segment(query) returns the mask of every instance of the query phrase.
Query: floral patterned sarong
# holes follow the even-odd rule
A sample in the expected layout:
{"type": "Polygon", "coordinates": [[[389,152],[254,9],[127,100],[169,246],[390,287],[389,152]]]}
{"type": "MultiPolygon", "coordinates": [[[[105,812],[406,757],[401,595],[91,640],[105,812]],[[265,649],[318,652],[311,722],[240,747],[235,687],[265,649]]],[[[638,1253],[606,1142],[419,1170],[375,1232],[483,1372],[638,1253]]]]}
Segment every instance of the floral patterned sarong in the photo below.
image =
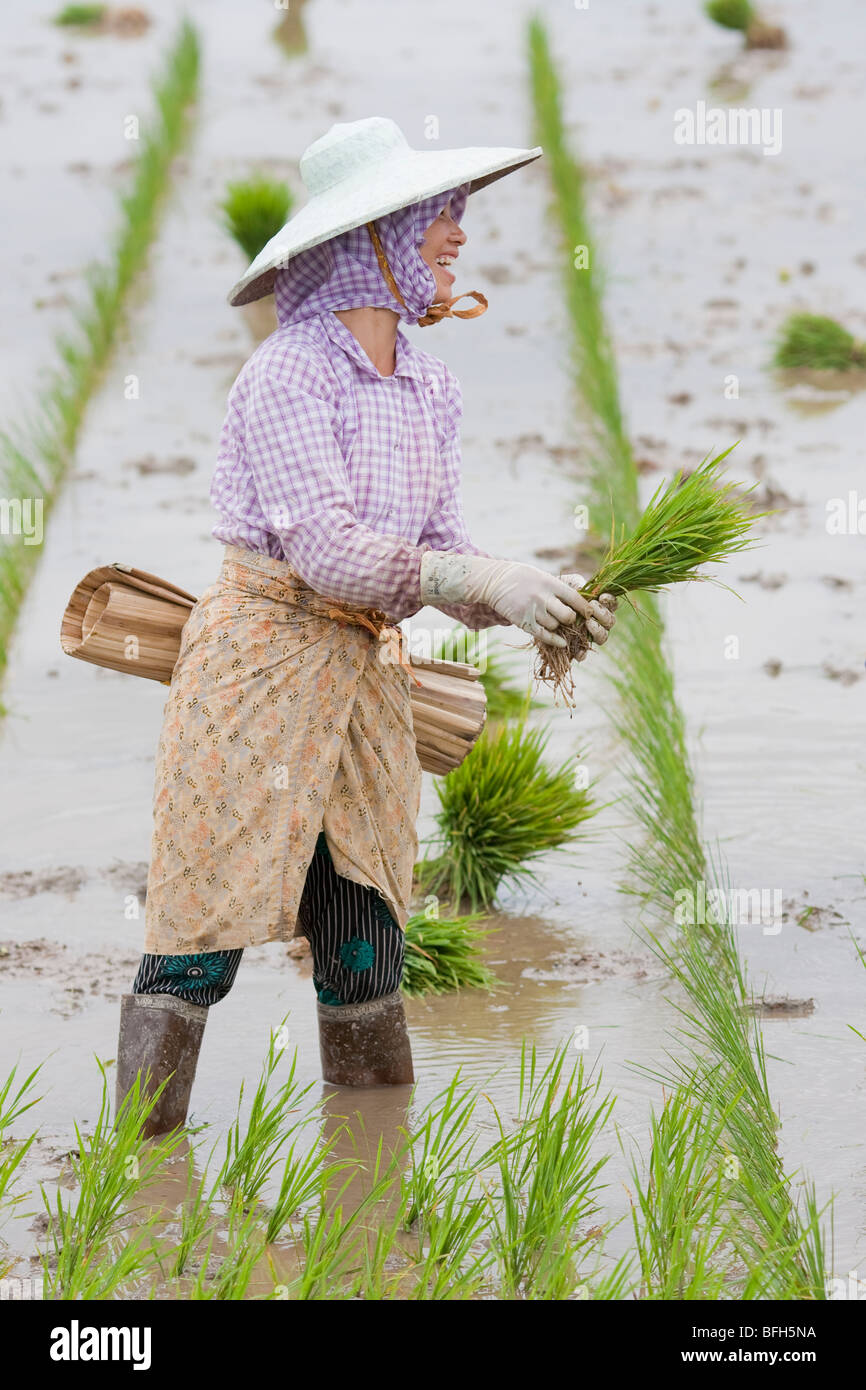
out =
{"type": "Polygon", "coordinates": [[[369,630],[324,616],[328,603],[307,587],[286,562],[227,545],[219,579],[202,593],[186,624],[166,706],[156,763],[153,837],[146,906],[145,952],[169,954],[233,949],[298,935],[298,907],[319,832],[324,830],[336,873],[377,890],[400,927],[405,929],[418,843],[416,830],[422,775],[415,748],[407,671],[397,662],[380,660],[381,644],[369,630]]]}

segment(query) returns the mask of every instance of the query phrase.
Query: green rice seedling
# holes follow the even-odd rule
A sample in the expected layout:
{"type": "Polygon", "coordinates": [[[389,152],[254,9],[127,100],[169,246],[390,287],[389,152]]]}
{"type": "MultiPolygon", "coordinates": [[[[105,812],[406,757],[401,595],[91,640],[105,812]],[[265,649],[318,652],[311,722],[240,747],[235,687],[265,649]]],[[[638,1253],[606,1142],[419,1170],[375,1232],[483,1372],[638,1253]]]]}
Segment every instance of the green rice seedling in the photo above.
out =
{"type": "Polygon", "coordinates": [[[638,1298],[639,1288],[634,1275],[635,1255],[631,1252],[625,1252],[614,1265],[602,1274],[595,1272],[586,1277],[578,1294],[590,1301],[622,1301],[638,1298]]]}
{"type": "Polygon", "coordinates": [[[738,1102],[737,1096],[722,1102],[711,1092],[708,1105],[702,1105],[695,1089],[684,1083],[666,1097],[661,1115],[651,1114],[651,1149],[646,1175],[637,1161],[632,1169],[637,1198],[632,1201],[632,1220],[643,1280],[642,1298],[669,1300],[719,1300],[732,1276],[733,1255],[726,1202],[727,1171],[724,1138],[731,1107],[738,1102]]]}
{"type": "Polygon", "coordinates": [[[412,1255],[412,1240],[406,1233],[409,1224],[406,1208],[403,1167],[412,1147],[412,1142],[403,1130],[404,1139],[391,1154],[387,1164],[383,1168],[384,1140],[380,1135],[369,1173],[365,1173],[365,1186],[372,1189],[372,1204],[365,1198],[363,1220],[357,1223],[357,1231],[350,1248],[354,1251],[352,1267],[347,1269],[348,1281],[345,1286],[348,1296],[367,1300],[408,1298],[417,1285],[416,1265],[412,1255]]]}
{"type": "Polygon", "coordinates": [[[224,219],[224,226],[251,262],[287,221],[292,204],[292,196],[287,184],[260,172],[247,178],[230,182],[227,186],[226,194],[220,206],[224,219]]]}
{"type": "MultiPolygon", "coordinates": [[[[866,951],[863,950],[852,933],[851,938],[860,963],[866,970],[866,951]]],[[[849,1024],[849,1028],[859,1037],[866,1042],[866,1035],[853,1025],[849,1024]]],[[[2,1136],[2,1120],[0,1120],[0,1136],[2,1136]]],[[[2,1094],[0,1094],[0,1101],[2,1101],[2,1094]]]]}
{"type": "Polygon", "coordinates": [[[289,1118],[300,1109],[300,1104],[313,1088],[313,1082],[302,1088],[296,1080],[297,1050],[293,1053],[288,1076],[271,1098],[267,1092],[285,1049],[277,1046],[276,1035],[271,1032],[267,1055],[253,1099],[249,1116],[244,1124],[241,1119],[245,1083],[241,1083],[236,1119],[228,1134],[222,1181],[225,1188],[238,1198],[245,1207],[257,1202],[270,1175],[279,1162],[280,1151],[291,1135],[311,1122],[312,1116],[309,1112],[296,1121],[289,1118]]]}
{"type": "Polygon", "coordinates": [[[594,596],[606,591],[617,596],[640,591],[656,592],[675,583],[707,579],[704,567],[719,563],[754,544],[752,529],[757,518],[750,510],[738,485],[724,479],[722,464],[733,446],[714,458],[704,460],[689,476],[682,473],[658,487],[637,523],[626,535],[624,526],[618,539],[612,534],[610,546],[598,570],[582,592],[594,596]]]}
{"type": "Polygon", "coordinates": [[[781,27],[769,24],[762,20],[748,0],[707,0],[705,11],[709,18],[722,27],[744,33],[747,48],[760,49],[778,49],[787,47],[787,38],[785,32],[781,27]]]}
{"type": "Polygon", "coordinates": [[[791,314],[783,325],[776,344],[773,363],[777,368],[786,369],[806,368],[820,370],[843,371],[866,368],[866,344],[857,341],[847,329],[829,317],[804,313],[791,314]]]}
{"type": "MultiPolygon", "coordinates": [[[[681,473],[658,488],[635,526],[626,535],[624,526],[618,538],[612,524],[609,548],[597,572],[580,592],[594,599],[605,593],[615,596],[657,592],[676,583],[708,579],[704,569],[754,545],[752,529],[759,516],[751,512],[739,487],[723,478],[722,463],[730,452],[730,448],[711,460],[707,459],[687,477],[681,473]]],[[[570,698],[573,693],[572,663],[593,644],[583,619],[560,629],[568,644],[562,648],[536,642],[536,677],[570,698]]]]}
{"type": "Polygon", "coordinates": [[[392,1215],[376,1224],[368,1240],[358,1242],[358,1270],[348,1282],[344,1295],[347,1299],[369,1301],[395,1300],[407,1297],[404,1288],[409,1272],[409,1264],[394,1248],[399,1236],[399,1216],[392,1215]]]}
{"type": "Polygon", "coordinates": [[[98,26],[105,18],[107,7],[103,4],[71,4],[64,7],[54,18],[54,23],[61,26],[68,26],[83,27],[98,26]]]}
{"type": "MultiPolygon", "coordinates": [[[[28,1193],[14,1191],[19,1169],[37,1136],[38,1130],[20,1140],[15,1140],[7,1134],[13,1123],[40,1101],[41,1097],[32,1097],[31,1093],[42,1064],[39,1064],[14,1090],[18,1066],[13,1068],[0,1088],[0,1214],[5,1218],[24,1200],[28,1193]]],[[[4,1277],[14,1262],[8,1263],[0,1256],[0,1277],[4,1277]]]]}
{"type": "Polygon", "coordinates": [[[406,997],[419,997],[430,994],[440,994],[466,988],[491,990],[501,983],[485,963],[480,948],[491,932],[476,924],[484,919],[481,913],[449,918],[429,917],[426,911],[414,914],[406,921],[404,970],[401,988],[406,997]]]}
{"type": "Polygon", "coordinates": [[[142,1126],[162,1092],[165,1082],[150,1096],[142,1091],[138,1077],[112,1123],[106,1068],[99,1062],[102,1084],[101,1104],[93,1135],[88,1138],[75,1126],[77,1148],[71,1169],[79,1192],[73,1201],[58,1187],[53,1204],[42,1186],[43,1202],[47,1213],[51,1252],[43,1255],[45,1286],[56,1300],[109,1299],[130,1281],[143,1276],[156,1266],[151,1244],[158,1216],[144,1204],[132,1205],[183,1142],[182,1131],[150,1142],[141,1139],[142,1126]]]}
{"type": "Polygon", "coordinates": [[[487,1194],[492,1216],[490,1239],[498,1260],[504,1297],[562,1298],[575,1289],[578,1262],[593,1240],[579,1228],[599,1211],[599,1175],[608,1158],[593,1158],[593,1149],[615,1103],[611,1097],[598,1098],[601,1080],[586,1076],[582,1058],[566,1072],[567,1046],[560,1047],[546,1067],[541,1071],[534,1044],[529,1052],[524,1041],[521,1056],[517,1130],[508,1132],[495,1105],[494,1112],[500,1139],[478,1160],[479,1169],[496,1168],[500,1188],[494,1200],[488,1184],[487,1194]]]}
{"type": "Polygon", "coordinates": [[[672,1068],[662,1073],[641,1069],[666,1085],[684,1086],[704,1108],[725,1107],[725,1141],[738,1175],[726,1193],[729,1207],[738,1214],[736,1247],[764,1280],[763,1297],[816,1297],[814,1267],[821,1267],[823,1236],[808,1208],[804,1222],[791,1197],[789,1175],[785,1174],[778,1150],[778,1121],[770,1098],[762,1034],[758,1021],[743,1009],[749,990],[731,923],[720,917],[713,925],[712,936],[692,926],[671,946],[650,933],[646,941],[665,963],[686,994],[687,1003],[677,1006],[682,1020],[678,1033],[693,1061],[672,1063],[672,1068]]]}
{"type": "Polygon", "coordinates": [[[768,1189],[763,1185],[764,1179],[746,1167],[740,1175],[739,1222],[735,1228],[737,1255],[745,1271],[740,1297],[745,1301],[824,1301],[828,1296],[826,1282],[827,1263],[822,1220],[830,1204],[819,1209],[813,1184],[806,1184],[799,1206],[791,1205],[789,1193],[795,1175],[784,1175],[775,1188],[768,1189]]]}
{"type": "Polygon", "coordinates": [[[640,898],[641,908],[669,921],[679,890],[705,877],[705,855],[695,810],[696,795],[683,714],[676,699],[673,676],[661,646],[661,629],[644,609],[644,621],[626,611],[618,621],[619,664],[609,677],[618,697],[609,710],[610,723],[628,752],[626,774],[628,807],[644,834],[629,844],[628,876],[623,888],[640,898]]]}
{"type": "Polygon", "coordinates": [[[576,776],[579,753],[552,769],[543,759],[550,732],[541,729],[527,730],[525,714],[520,720],[484,732],[460,766],[434,784],[441,807],[436,817],[440,852],[418,864],[419,879],[425,892],[448,896],[457,906],[465,901],[473,913],[490,905],[503,882],[534,881],[538,877],[531,863],[549,851],[562,849],[575,841],[578,831],[596,811],[591,789],[581,787],[576,776]]]}
{"type": "MultiPolygon", "coordinates": [[[[461,626],[442,636],[437,643],[433,655],[439,659],[466,662],[482,669],[480,677],[487,699],[487,718],[500,720],[519,716],[527,703],[527,694],[521,691],[513,684],[502,661],[487,645],[487,634],[482,635],[461,626]]],[[[540,706],[540,702],[529,699],[530,707],[540,706]]]]}
{"type": "Polygon", "coordinates": [[[39,1103],[42,1097],[30,1095],[42,1066],[41,1062],[14,1090],[18,1068],[14,1065],[0,1089],[0,1202],[6,1206],[17,1204],[22,1198],[11,1194],[18,1169],[37,1136],[37,1130],[25,1139],[17,1141],[7,1136],[7,1132],[20,1117],[39,1103]]]}
{"type": "Polygon", "coordinates": [[[188,1291],[184,1296],[192,1301],[241,1301],[246,1297],[256,1266],[266,1253],[266,1238],[255,1210],[247,1210],[240,1201],[232,1201],[228,1209],[225,1252],[215,1260],[214,1243],[217,1233],[212,1230],[202,1262],[188,1291]]]}
{"type": "Polygon", "coordinates": [[[749,0],[707,0],[705,7],[705,12],[711,20],[722,27],[740,31],[744,33],[755,18],[755,10],[749,0]]]}
{"type": "MultiPolygon", "coordinates": [[[[0,430],[0,495],[8,499],[35,499],[41,503],[43,527],[48,520],[74,449],[86,404],[100,378],[122,322],[125,299],[133,280],[142,268],[157,225],[159,211],[170,182],[171,166],[187,132],[189,107],[197,91],[200,50],[195,29],[184,21],[153,89],[154,116],[144,121],[131,187],[120,199],[120,221],[109,261],[85,273],[86,299],[73,315],[72,331],[61,335],[56,344],[58,364],[44,373],[37,405],[20,407],[15,427],[0,430]]],[[[40,544],[25,544],[15,535],[0,545],[0,677],[6,667],[10,639],[22,601],[43,549],[40,544]]]]}
{"type": "Polygon", "coordinates": [[[442,1185],[425,1219],[419,1256],[412,1269],[413,1286],[407,1297],[414,1301],[465,1301],[477,1295],[488,1285],[495,1254],[487,1240],[491,1224],[488,1199],[473,1192],[473,1174],[450,1175],[442,1185]]]}
{"type": "Polygon", "coordinates": [[[410,1139],[409,1152],[411,1161],[401,1180],[402,1203],[407,1229],[427,1219],[432,1212],[443,1177],[456,1175],[470,1168],[470,1159],[476,1135],[471,1126],[477,1104],[477,1095],[462,1083],[461,1071],[458,1067],[447,1087],[432,1099],[416,1119],[410,1139]]]}
{"type": "Polygon", "coordinates": [[[381,1279],[388,1258],[397,1241],[400,1222],[393,1219],[388,1225],[382,1221],[381,1210],[391,1196],[399,1190],[398,1170],[403,1151],[392,1154],[383,1170],[383,1144],[381,1136],[371,1172],[366,1178],[367,1192],[346,1216],[341,1199],[353,1180],[350,1176],[336,1195],[336,1199],[330,1207],[324,1190],[313,1213],[303,1212],[299,1229],[290,1226],[291,1234],[300,1247],[301,1267],[299,1274],[289,1287],[289,1298],[304,1301],[330,1300],[351,1297],[358,1286],[358,1276],[381,1279]],[[369,1255],[369,1230],[364,1223],[371,1218],[378,1229],[387,1230],[387,1239],[374,1238],[374,1256],[369,1255]]]}
{"type": "Polygon", "coordinates": [[[191,1148],[187,1157],[187,1194],[180,1206],[180,1233],[176,1244],[169,1250],[167,1262],[162,1259],[159,1250],[155,1252],[164,1277],[178,1279],[184,1276],[193,1257],[204,1240],[215,1228],[219,1218],[215,1209],[224,1185],[225,1159],[213,1183],[207,1182],[211,1159],[217,1145],[213,1146],[205,1167],[205,1172],[200,1179],[196,1172],[197,1153],[191,1148]]]}
{"type": "Polygon", "coordinates": [[[329,1163],[323,1161],[332,1150],[337,1138],[335,1133],[327,1141],[323,1140],[318,1148],[314,1147],[304,1155],[297,1155],[297,1138],[293,1139],[286,1156],[279,1188],[275,1201],[269,1212],[266,1227],[266,1238],[268,1243],[275,1241],[291,1218],[304,1206],[321,1192],[327,1190],[335,1177],[345,1170],[355,1166],[345,1160],[335,1160],[329,1163]]]}

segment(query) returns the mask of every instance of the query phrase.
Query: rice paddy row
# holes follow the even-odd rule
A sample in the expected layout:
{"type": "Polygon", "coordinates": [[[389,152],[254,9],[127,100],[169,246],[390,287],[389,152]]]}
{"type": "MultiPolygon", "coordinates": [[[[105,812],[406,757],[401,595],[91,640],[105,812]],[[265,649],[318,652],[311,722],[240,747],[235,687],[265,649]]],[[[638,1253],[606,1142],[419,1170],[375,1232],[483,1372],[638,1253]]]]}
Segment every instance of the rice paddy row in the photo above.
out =
{"type": "MultiPolygon", "coordinates": [[[[709,1287],[734,1284],[737,1297],[824,1298],[822,1230],[812,1191],[797,1210],[777,1147],[777,1120],[768,1089],[761,1029],[748,1012],[749,991],[732,923],[711,913],[706,922],[686,925],[676,937],[643,929],[686,995],[676,1036],[684,1056],[654,1075],[673,1091],[652,1124],[653,1147],[648,1166],[648,1200],[639,1204],[652,1239],[639,1242],[649,1297],[713,1297],[709,1287]]],[[[658,926],[672,921],[680,890],[725,886],[726,873],[707,851],[698,826],[693,773],[687,749],[685,724],[664,650],[662,613],[652,594],[642,597],[640,614],[623,612],[610,649],[619,666],[612,678],[619,699],[610,717],[629,754],[627,804],[644,835],[631,849],[626,885],[658,926]]],[[[577,390],[590,430],[589,483],[596,534],[620,527],[633,534],[640,525],[638,477],[622,414],[614,353],[604,318],[601,283],[588,216],[582,171],[566,146],[561,107],[561,89],[545,29],[537,18],[529,28],[530,71],[538,140],[545,148],[552,181],[554,212],[568,256],[565,291],[572,329],[577,390]],[[583,268],[575,269],[575,247],[584,249],[583,268]]]]}
{"type": "MultiPolygon", "coordinates": [[[[139,1134],[154,1101],[134,1088],[112,1122],[106,1069],[100,1062],[102,1101],[92,1134],[77,1132],[71,1170],[52,1192],[12,1191],[17,1158],[34,1142],[35,1133],[16,1145],[7,1139],[9,1125],[33,1104],[38,1071],[16,1086],[14,1071],[0,1094],[0,1140],[12,1169],[0,1189],[3,1216],[34,1217],[27,1198],[41,1197],[46,1233],[41,1252],[44,1298],[65,1301],[130,1298],[342,1300],[347,1299],[466,1300],[476,1298],[622,1298],[638,1285],[633,1259],[604,1270],[599,1259],[601,1178],[607,1159],[592,1152],[613,1104],[581,1060],[569,1063],[562,1047],[545,1067],[524,1044],[517,1095],[500,1112],[485,1093],[464,1083],[460,1073],[385,1146],[381,1139],[366,1156],[363,1139],[342,1117],[332,1116],[327,1133],[317,1103],[297,1079],[295,1057],[287,1063],[274,1035],[246,1117],[241,1120],[242,1086],[236,1119],[223,1142],[214,1142],[200,1172],[200,1154],[191,1148],[185,1159],[185,1197],[177,1211],[154,1191],[156,1183],[176,1184],[183,1133],[144,1143],[139,1134]],[[494,1139],[484,1147],[477,1129],[483,1105],[494,1139]]],[[[8,1277],[16,1262],[0,1255],[0,1277],[8,1277]]]]}
{"type": "Polygon", "coordinates": [[[87,299],[75,313],[74,330],[56,341],[59,364],[50,370],[37,402],[24,412],[23,423],[0,430],[0,496],[9,515],[0,549],[0,680],[7,665],[10,641],[20,608],[41,554],[45,520],[55,502],[76,443],[85,410],[107,362],[123,320],[124,303],[133,280],[143,266],[157,226],[160,207],[169,186],[172,162],[182,146],[189,127],[189,109],[197,94],[200,54],[197,33],[188,22],[183,23],[153,86],[153,115],[142,123],[141,141],[130,190],[120,199],[120,222],[110,259],[86,271],[87,299]],[[40,544],[28,543],[26,517],[35,510],[39,515],[40,544]]]}

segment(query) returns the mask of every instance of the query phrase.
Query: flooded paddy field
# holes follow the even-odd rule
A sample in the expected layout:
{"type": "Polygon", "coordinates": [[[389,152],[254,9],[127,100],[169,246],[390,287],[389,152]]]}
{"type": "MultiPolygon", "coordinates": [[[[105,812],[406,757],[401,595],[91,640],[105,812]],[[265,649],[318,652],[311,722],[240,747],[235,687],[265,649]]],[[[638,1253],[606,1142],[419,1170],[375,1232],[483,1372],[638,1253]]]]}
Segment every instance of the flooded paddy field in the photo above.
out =
{"type": "MultiPolygon", "coordinates": [[[[756,994],[801,1005],[763,1010],[770,1083],[787,1171],[808,1173],[822,1202],[834,1198],[834,1271],[842,1275],[866,1261],[864,1110],[866,979],[853,942],[865,946],[862,533],[827,529],[828,505],[862,488],[866,395],[858,382],[780,376],[768,366],[780,321],[795,307],[833,315],[866,338],[866,190],[857,140],[866,102],[850,37],[858,12],[850,0],[819,16],[801,0],[786,5],[789,51],[738,55],[738,38],[708,24],[691,0],[629,4],[627,24],[612,8],[540,5],[566,79],[568,128],[586,165],[626,414],[647,498],[664,477],[740,440],[728,464],[773,514],[760,523],[760,548],[731,562],[723,578],[734,589],[684,585],[664,603],[670,653],[690,735],[706,838],[719,843],[737,887],[766,893],[780,910],[770,929],[746,922],[739,940],[756,994]],[[782,110],[781,151],[674,143],[674,113],[702,101],[782,110]]],[[[228,180],[264,166],[300,192],[297,156],[330,122],[387,113],[420,148],[429,116],[439,119],[439,144],[532,145],[523,11],[492,3],[427,7],[343,0],[307,0],[291,55],[274,40],[275,10],[217,1],[189,6],[203,38],[202,96],[197,121],[123,339],[87,415],[73,470],[46,531],[45,552],[20,618],[4,692],[0,834],[0,1056],[26,1071],[44,1060],[39,1138],[24,1163],[23,1182],[52,1184],[80,1126],[96,1120],[100,1059],[115,1057],[119,995],[129,990],[141,948],[154,758],[164,701],[160,687],[65,659],[58,644],[60,614],[75,583],[92,566],[119,558],[201,592],[221,561],[207,495],[227,390],[255,343],[247,317],[225,300],[243,265],[220,226],[217,205],[228,180]],[[137,400],[123,392],[130,372],[142,385],[137,400]]],[[[661,1089],[643,1074],[670,1047],[677,989],[632,927],[632,903],[619,891],[630,825],[618,805],[623,760],[606,715],[605,652],[582,665],[576,714],[550,709],[553,759],[583,746],[605,807],[572,853],[545,858],[535,888],[501,894],[486,954],[503,987],[408,1002],[420,1107],[442,1090],[458,1066],[502,1106],[513,1096],[524,1037],[547,1055],[583,1027],[625,1140],[646,1145],[648,1111],[661,1089]]],[[[491,310],[479,322],[440,325],[422,344],[448,361],[464,388],[464,505],[472,536],[492,554],[571,569],[573,507],[583,499],[587,434],[575,408],[557,234],[548,217],[544,159],[470,200],[459,287],[487,293],[491,310]]],[[[140,38],[70,36],[50,26],[50,10],[31,6],[10,18],[3,123],[17,103],[18,150],[3,157],[17,197],[6,235],[21,254],[2,351],[2,411],[33,395],[85,263],[100,256],[127,158],[121,122],[147,102],[148,78],[174,27],[174,6],[153,3],[151,27],[140,38]]],[[[286,1018],[302,1081],[319,1082],[314,993],[307,963],[276,944],[247,951],[236,986],[208,1020],[190,1117],[216,1135],[231,1124],[241,1081],[257,1077],[270,1033],[286,1018]]],[[[406,1097],[378,1090],[350,1098],[371,1132],[393,1134],[406,1119],[406,1097]]],[[[628,1214],[628,1167],[611,1133],[605,1218],[628,1214]]],[[[39,1219],[10,1222],[3,1234],[26,1271],[40,1234],[39,1219]]],[[[502,631],[496,646],[521,685],[530,667],[518,633],[502,631]]],[[[428,777],[419,833],[431,832],[437,799],[428,777]]],[[[614,1255],[629,1241],[625,1224],[608,1241],[614,1255]]],[[[493,1113],[481,1106],[477,1120],[494,1137],[493,1113]]]]}

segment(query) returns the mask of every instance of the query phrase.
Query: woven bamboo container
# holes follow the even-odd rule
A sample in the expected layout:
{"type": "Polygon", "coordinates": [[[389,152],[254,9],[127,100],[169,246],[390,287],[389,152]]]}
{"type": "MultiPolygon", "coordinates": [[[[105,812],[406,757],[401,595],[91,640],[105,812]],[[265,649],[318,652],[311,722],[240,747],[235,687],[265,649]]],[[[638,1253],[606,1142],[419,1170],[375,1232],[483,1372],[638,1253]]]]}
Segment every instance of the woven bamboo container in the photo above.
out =
{"type": "MultiPolygon", "coordinates": [[[[73,592],[64,613],[61,630],[61,647],[66,654],[93,664],[169,684],[180,650],[182,632],[196,599],[186,591],[147,572],[117,563],[91,570],[73,592]]],[[[481,733],[486,719],[486,695],[476,668],[466,663],[411,657],[412,668],[419,683],[409,683],[418,758],[424,770],[444,776],[463,761],[481,733]]]]}

